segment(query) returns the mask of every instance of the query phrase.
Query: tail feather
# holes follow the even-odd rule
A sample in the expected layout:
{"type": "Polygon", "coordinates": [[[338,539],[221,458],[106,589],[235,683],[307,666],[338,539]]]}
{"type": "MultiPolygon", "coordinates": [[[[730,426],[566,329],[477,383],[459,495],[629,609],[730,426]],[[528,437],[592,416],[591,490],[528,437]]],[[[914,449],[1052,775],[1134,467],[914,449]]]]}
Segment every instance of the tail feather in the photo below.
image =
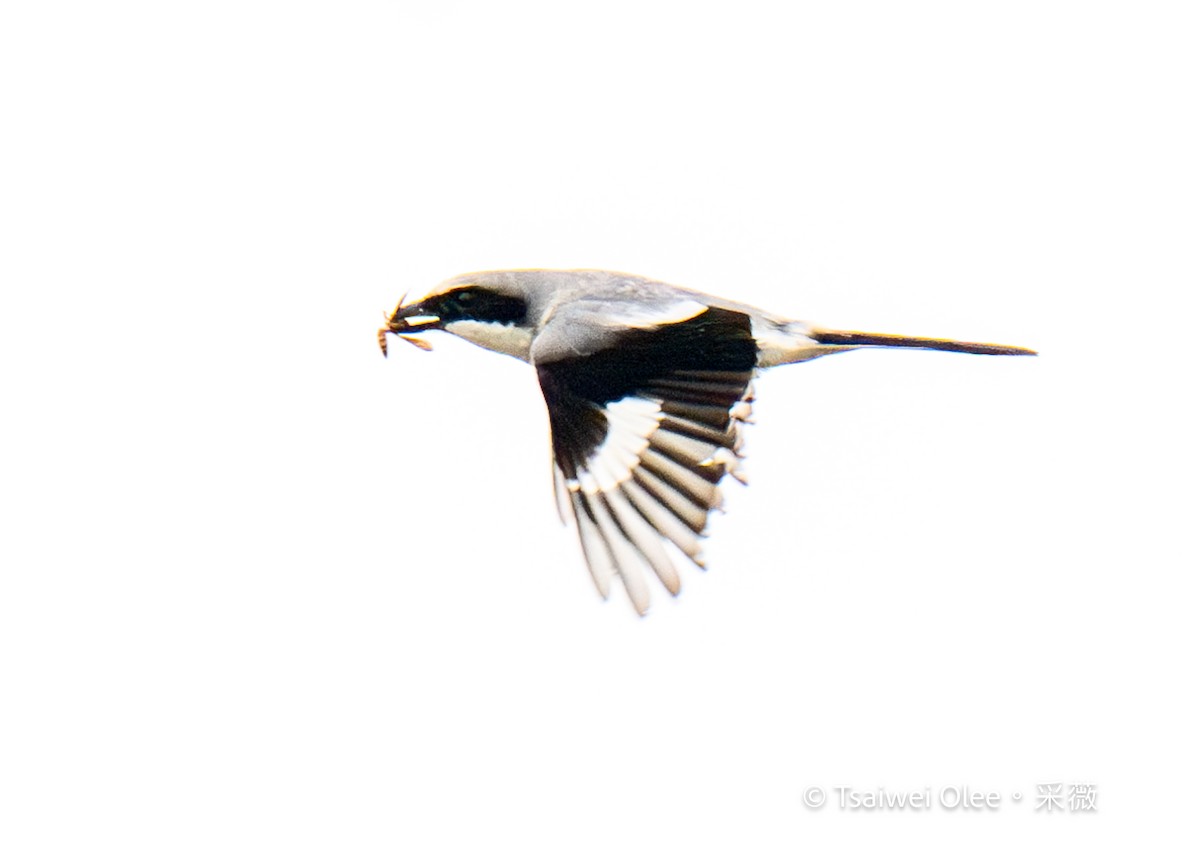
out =
{"type": "Polygon", "coordinates": [[[861,346],[878,346],[926,349],[988,355],[1037,355],[1036,351],[1020,347],[1003,345],[919,337],[913,337],[865,332],[813,329],[807,334],[810,338],[821,344],[856,347],[861,346]]]}

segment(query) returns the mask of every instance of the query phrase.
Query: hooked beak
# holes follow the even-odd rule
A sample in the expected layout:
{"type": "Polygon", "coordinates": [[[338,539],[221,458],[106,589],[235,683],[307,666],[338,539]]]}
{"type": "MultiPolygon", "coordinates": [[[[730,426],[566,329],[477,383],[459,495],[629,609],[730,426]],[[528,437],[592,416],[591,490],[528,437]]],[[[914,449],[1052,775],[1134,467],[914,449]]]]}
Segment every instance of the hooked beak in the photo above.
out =
{"type": "Polygon", "coordinates": [[[414,332],[441,328],[441,319],[436,315],[429,313],[421,302],[405,306],[403,296],[391,316],[387,317],[387,326],[378,330],[378,343],[385,357],[388,353],[386,337],[388,333],[396,335],[424,351],[432,351],[432,346],[424,340],[408,335],[414,332]]]}

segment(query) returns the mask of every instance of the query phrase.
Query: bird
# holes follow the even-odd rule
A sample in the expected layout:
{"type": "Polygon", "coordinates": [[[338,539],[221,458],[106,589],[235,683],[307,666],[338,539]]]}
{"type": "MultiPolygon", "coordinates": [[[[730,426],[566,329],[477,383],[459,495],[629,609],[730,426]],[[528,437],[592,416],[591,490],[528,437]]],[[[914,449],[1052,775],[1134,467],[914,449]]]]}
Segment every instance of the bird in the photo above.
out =
{"type": "Polygon", "coordinates": [[[638,615],[649,611],[651,574],[675,597],[682,587],[673,550],[700,569],[706,567],[700,546],[710,514],[722,507],[721,483],[726,476],[742,482],[743,426],[751,419],[754,377],[763,370],[864,347],[916,348],[989,355],[1036,355],[1034,350],[1011,346],[832,329],[772,314],[755,307],[640,276],[598,269],[522,269],[475,272],[452,277],[411,303],[403,296],[377,337],[385,358],[390,334],[430,351],[430,344],[414,334],[438,330],[528,363],[535,369],[549,416],[554,491],[562,523],[574,525],[586,566],[601,597],[608,599],[614,579],[619,580],[638,615]]]}

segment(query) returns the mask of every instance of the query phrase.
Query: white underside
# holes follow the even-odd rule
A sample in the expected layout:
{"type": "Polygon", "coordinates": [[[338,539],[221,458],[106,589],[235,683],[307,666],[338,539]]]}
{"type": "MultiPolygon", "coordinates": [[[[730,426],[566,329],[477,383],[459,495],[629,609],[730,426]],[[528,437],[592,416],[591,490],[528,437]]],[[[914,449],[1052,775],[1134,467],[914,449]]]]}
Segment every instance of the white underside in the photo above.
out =
{"type": "Polygon", "coordinates": [[[759,351],[757,366],[763,368],[805,361],[832,353],[851,349],[854,346],[823,345],[806,335],[807,326],[799,322],[781,324],[755,319],[752,322],[752,334],[756,340],[759,351]]]}

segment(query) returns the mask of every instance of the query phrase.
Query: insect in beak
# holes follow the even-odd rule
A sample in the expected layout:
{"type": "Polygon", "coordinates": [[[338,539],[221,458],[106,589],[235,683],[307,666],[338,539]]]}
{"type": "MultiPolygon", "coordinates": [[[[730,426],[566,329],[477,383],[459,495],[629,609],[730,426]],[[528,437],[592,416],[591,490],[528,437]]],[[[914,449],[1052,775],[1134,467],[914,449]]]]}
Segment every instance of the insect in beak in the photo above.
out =
{"type": "MultiPolygon", "coordinates": [[[[388,333],[393,334],[426,352],[432,351],[432,346],[427,341],[401,332],[413,326],[402,314],[407,293],[406,291],[398,303],[395,309],[390,315],[384,310],[384,317],[388,325],[379,329],[377,334],[378,344],[384,356],[388,357],[387,338],[388,333]]],[[[421,316],[422,321],[430,324],[439,320],[435,317],[427,316],[421,316]]]]}

